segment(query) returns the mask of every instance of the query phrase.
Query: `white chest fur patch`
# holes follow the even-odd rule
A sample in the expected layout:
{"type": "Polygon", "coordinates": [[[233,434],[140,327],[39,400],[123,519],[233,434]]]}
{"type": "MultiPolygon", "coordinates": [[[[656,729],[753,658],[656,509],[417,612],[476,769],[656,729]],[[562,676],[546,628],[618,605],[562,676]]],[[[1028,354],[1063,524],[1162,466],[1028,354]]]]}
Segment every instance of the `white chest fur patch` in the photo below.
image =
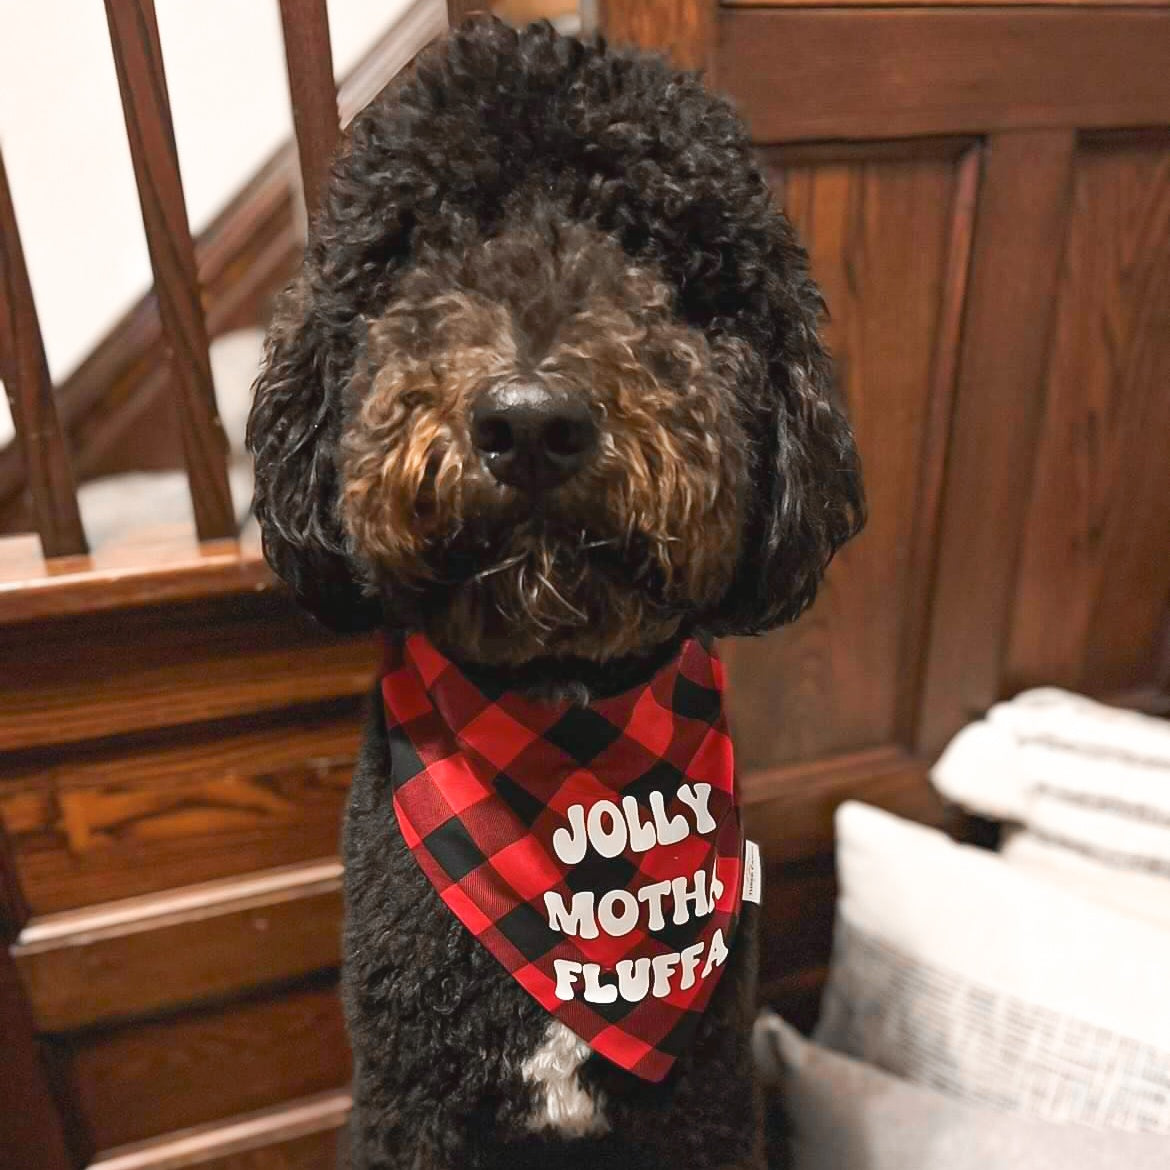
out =
{"type": "Polygon", "coordinates": [[[580,1137],[605,1133],[610,1128],[603,1111],[603,1101],[596,1099],[584,1090],[578,1078],[579,1069],[591,1053],[590,1047],[562,1023],[551,1021],[542,1042],[521,1066],[522,1076],[536,1088],[537,1106],[529,1121],[529,1127],[534,1130],[552,1128],[568,1136],[580,1137]]]}

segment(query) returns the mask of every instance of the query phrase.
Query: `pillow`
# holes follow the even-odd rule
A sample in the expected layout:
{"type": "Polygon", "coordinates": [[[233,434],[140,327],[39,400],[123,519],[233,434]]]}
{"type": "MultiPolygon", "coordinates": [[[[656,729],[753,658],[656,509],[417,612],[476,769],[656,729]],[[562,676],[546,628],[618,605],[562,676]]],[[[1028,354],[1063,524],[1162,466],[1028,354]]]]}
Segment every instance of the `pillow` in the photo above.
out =
{"type": "Polygon", "coordinates": [[[991,708],[986,719],[969,725],[954,738],[932,770],[932,781],[943,796],[973,813],[1023,825],[1044,841],[1071,849],[1113,867],[1170,875],[1170,722],[1114,708],[1055,688],[1032,690],[991,708]]]}
{"type": "Polygon", "coordinates": [[[1160,873],[1101,862],[1080,850],[1055,844],[1023,829],[1011,829],[1004,833],[998,855],[1012,868],[1058,886],[1078,896],[1109,907],[1123,914],[1145,920],[1166,930],[1170,930],[1170,879],[1160,873]]]}
{"type": "Polygon", "coordinates": [[[1170,932],[1087,901],[1009,867],[997,855],[952,843],[945,835],[852,802],[837,810],[838,862],[841,894],[830,977],[817,1037],[823,1044],[960,1099],[1048,1120],[1170,1135],[1170,932]]]}
{"type": "Polygon", "coordinates": [[[1170,1138],[1090,1130],[1075,1126],[1061,1126],[964,1104],[808,1042],[773,1013],[764,1013],[756,1024],[752,1047],[767,1088],[774,1091],[774,1107],[786,1112],[791,1170],[1164,1170],[1170,1159],[1170,1138]]]}

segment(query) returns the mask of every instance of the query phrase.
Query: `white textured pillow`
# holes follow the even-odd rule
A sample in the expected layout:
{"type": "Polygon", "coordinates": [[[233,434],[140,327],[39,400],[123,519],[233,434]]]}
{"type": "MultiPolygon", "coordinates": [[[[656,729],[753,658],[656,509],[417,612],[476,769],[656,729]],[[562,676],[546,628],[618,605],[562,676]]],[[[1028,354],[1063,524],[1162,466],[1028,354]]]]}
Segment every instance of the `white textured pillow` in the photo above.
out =
{"type": "Polygon", "coordinates": [[[905,1082],[870,1066],[809,1043],[773,1013],[765,1013],[756,1024],[752,1047],[768,1088],[778,1090],[778,1100],[769,1107],[784,1109],[789,1137],[790,1170],[1164,1170],[1170,1162],[1170,1137],[1091,1130],[1018,1117],[953,1100],[933,1090],[905,1082]]]}
{"type": "Polygon", "coordinates": [[[1036,837],[1116,868],[1170,875],[1170,722],[1115,708],[1061,690],[1046,688],[1025,692],[1010,701],[993,706],[985,719],[968,725],[951,742],[930,773],[933,783],[946,798],[974,813],[1022,825],[1036,837]]]}
{"type": "Polygon", "coordinates": [[[1010,867],[1061,887],[1078,896],[1109,907],[1125,915],[1144,920],[1170,931],[1170,878],[1157,871],[1130,868],[1100,861],[1078,849],[1055,844],[1024,829],[1007,829],[997,853],[1010,867]]]}
{"type": "Polygon", "coordinates": [[[954,1097],[1048,1120],[1132,1131],[1170,1134],[1170,932],[1083,900],[1050,884],[1013,870],[994,854],[953,844],[945,835],[851,802],[837,812],[838,861],[841,895],[832,969],[817,1039],[826,1045],[954,1097]]]}

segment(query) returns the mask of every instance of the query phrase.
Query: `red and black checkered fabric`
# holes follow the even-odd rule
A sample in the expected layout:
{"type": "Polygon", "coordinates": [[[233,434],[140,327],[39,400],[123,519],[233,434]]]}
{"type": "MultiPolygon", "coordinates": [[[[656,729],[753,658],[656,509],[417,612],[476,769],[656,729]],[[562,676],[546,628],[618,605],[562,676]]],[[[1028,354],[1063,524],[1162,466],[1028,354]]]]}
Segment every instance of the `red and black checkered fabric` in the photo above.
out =
{"type": "Polygon", "coordinates": [[[721,973],[735,933],[741,905],[743,834],[733,779],[733,755],[723,709],[723,664],[694,639],[645,686],[586,706],[532,701],[514,692],[486,693],[420,635],[388,643],[383,688],[393,768],[394,806],[400,829],[423,871],[453,913],[547,1011],[609,1060],[647,1080],[660,1081],[689,1044],[721,973]]]}

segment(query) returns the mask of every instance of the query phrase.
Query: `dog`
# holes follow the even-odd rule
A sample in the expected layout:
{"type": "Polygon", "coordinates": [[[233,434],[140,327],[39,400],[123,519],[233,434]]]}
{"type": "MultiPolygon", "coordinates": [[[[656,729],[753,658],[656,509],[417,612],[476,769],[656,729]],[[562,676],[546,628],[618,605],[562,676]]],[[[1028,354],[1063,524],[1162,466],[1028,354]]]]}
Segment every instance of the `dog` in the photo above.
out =
{"type": "MultiPolygon", "coordinates": [[[[441,39],[351,124],[297,278],[277,303],[248,428],[265,556],[304,607],[335,630],[384,630],[389,660],[373,700],[344,826],[346,913],[342,990],[355,1061],[348,1158],[355,1170],[547,1167],[763,1167],[761,1096],[751,1066],[758,908],[718,875],[740,873],[738,823],[712,638],[760,633],[796,618],[811,602],[833,553],[865,522],[860,463],[819,332],[825,309],[802,250],[753,158],[746,131],[729,105],[655,56],[477,18],[441,39]],[[498,798],[506,782],[526,825],[545,824],[560,854],[621,865],[632,848],[708,849],[707,885],[671,887],[705,941],[617,966],[639,990],[652,1033],[646,1044],[624,1032],[601,964],[558,959],[553,977],[526,962],[506,924],[542,906],[537,895],[505,912],[421,837],[452,758],[477,801],[498,798]],[[646,736],[666,735],[665,760],[696,726],[682,769],[699,780],[632,797],[553,808],[560,778],[541,797],[541,770],[517,782],[513,763],[485,768],[498,740],[468,738],[471,715],[537,720],[538,759],[579,751],[543,729],[556,715],[614,737],[643,735],[630,709],[651,692],[659,699],[646,736]]],[[[560,902],[544,891],[557,947],[587,943],[594,901],[560,902]]],[[[614,936],[655,894],[613,891],[614,936]]],[[[495,804],[450,819],[466,837],[496,831],[495,804]]],[[[576,766],[599,750],[548,769],[605,785],[611,777],[576,766]]],[[[521,834],[492,857],[527,847],[521,834]]]]}

